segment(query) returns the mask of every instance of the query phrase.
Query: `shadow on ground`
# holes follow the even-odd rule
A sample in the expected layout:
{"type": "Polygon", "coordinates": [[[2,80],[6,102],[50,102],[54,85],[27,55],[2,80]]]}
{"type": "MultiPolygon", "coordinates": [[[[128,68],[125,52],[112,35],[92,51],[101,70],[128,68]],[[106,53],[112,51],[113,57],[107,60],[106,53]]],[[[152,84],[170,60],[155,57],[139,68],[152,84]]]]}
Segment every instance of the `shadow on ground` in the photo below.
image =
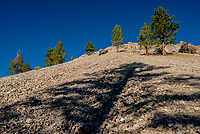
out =
{"type": "MultiPolygon", "coordinates": [[[[129,79],[134,78],[138,78],[140,83],[149,81],[157,77],[166,75],[167,73],[162,71],[163,69],[168,68],[164,66],[160,67],[152,66],[142,63],[137,63],[135,62],[130,64],[123,64],[118,68],[107,70],[86,74],[84,79],[79,79],[72,81],[68,80],[69,82],[57,85],[53,88],[41,90],[45,93],[47,93],[52,96],[51,100],[43,99],[42,101],[35,97],[30,96],[26,101],[18,102],[11,105],[8,105],[0,109],[0,125],[1,129],[0,132],[5,132],[7,129],[10,132],[31,132],[40,133],[45,126],[41,126],[38,128],[36,123],[36,128],[29,128],[24,126],[25,122],[27,123],[27,117],[34,118],[38,118],[32,115],[31,111],[24,113],[20,113],[18,109],[16,109],[17,106],[24,107],[37,111],[38,109],[60,111],[62,112],[61,116],[65,119],[62,121],[59,129],[55,128],[55,131],[60,131],[68,133],[88,133],[104,131],[100,128],[107,118],[112,118],[110,115],[114,113],[117,114],[113,107],[118,100],[119,96],[129,80],[129,79]],[[159,69],[162,73],[145,73],[148,71],[156,70],[159,69]],[[25,117],[23,116],[27,116],[21,124],[19,122],[20,118],[25,117]],[[25,129],[34,129],[33,131],[23,130],[25,129]],[[19,123],[14,124],[13,124],[13,120],[19,123]]],[[[145,113],[154,109],[154,106],[159,107],[159,102],[179,100],[192,101],[199,100],[199,95],[198,93],[191,95],[170,95],[164,94],[155,96],[153,91],[147,90],[150,88],[155,88],[159,87],[159,84],[155,85],[154,84],[143,87],[144,93],[142,94],[134,94],[143,100],[138,102],[136,101],[130,104],[124,104],[125,107],[128,107],[126,113],[135,112],[135,114],[141,115],[145,113]],[[149,108],[144,108],[144,106],[151,104],[149,108]]],[[[176,78],[172,77],[165,77],[165,81],[174,83],[178,81],[194,87],[199,87],[199,82],[200,78],[191,76],[177,76],[176,78]],[[191,78],[197,82],[190,82],[191,78]]],[[[153,127],[155,128],[159,125],[154,125],[157,124],[165,126],[171,121],[166,123],[166,120],[170,118],[174,123],[177,118],[172,116],[161,114],[155,115],[156,118],[159,115],[160,118],[151,119],[151,123],[144,127],[153,127]],[[165,122],[163,120],[163,116],[167,118],[164,118],[165,122]]],[[[184,115],[177,119],[181,122],[185,122],[185,125],[193,123],[194,125],[199,126],[199,117],[189,116],[184,115]],[[196,122],[193,121],[195,118],[196,122]]]]}

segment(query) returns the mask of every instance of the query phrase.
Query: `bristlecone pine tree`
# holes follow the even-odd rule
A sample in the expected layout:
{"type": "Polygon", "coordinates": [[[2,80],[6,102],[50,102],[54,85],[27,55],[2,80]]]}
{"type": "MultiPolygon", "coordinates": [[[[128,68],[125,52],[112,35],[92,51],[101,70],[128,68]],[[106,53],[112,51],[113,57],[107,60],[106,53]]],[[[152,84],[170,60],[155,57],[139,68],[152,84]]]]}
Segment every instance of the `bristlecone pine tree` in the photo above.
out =
{"type": "Polygon", "coordinates": [[[20,49],[17,53],[17,55],[14,60],[13,59],[11,63],[10,61],[10,67],[8,67],[9,73],[8,71],[8,75],[18,74],[21,73],[26,72],[32,70],[30,67],[30,66],[27,62],[24,64],[23,65],[23,60],[22,56],[20,52],[20,49]]]}
{"type": "Polygon", "coordinates": [[[119,45],[123,44],[124,42],[123,41],[124,37],[122,37],[122,27],[121,29],[120,25],[116,24],[116,25],[112,31],[112,37],[111,35],[112,39],[111,41],[112,45],[112,46],[116,45],[117,51],[118,53],[118,49],[119,45]]]}
{"type": "Polygon", "coordinates": [[[158,41],[162,44],[162,55],[165,55],[164,44],[171,43],[175,42],[177,40],[174,37],[178,31],[177,28],[179,28],[180,21],[178,22],[173,22],[173,18],[174,16],[173,14],[170,18],[170,14],[167,13],[167,9],[166,11],[163,7],[158,7],[154,12],[154,16],[151,17],[152,24],[151,22],[151,24],[152,38],[158,41]]]}
{"type": "Polygon", "coordinates": [[[147,24],[145,22],[144,24],[140,31],[139,35],[137,39],[138,39],[139,42],[140,40],[139,44],[140,46],[144,46],[146,50],[146,55],[148,55],[148,47],[153,45],[153,43],[151,37],[152,36],[151,31],[149,27],[150,26],[145,25],[147,24]]]}
{"type": "Polygon", "coordinates": [[[55,64],[58,64],[63,63],[65,56],[64,50],[65,51],[63,48],[62,43],[61,41],[58,41],[57,44],[54,49],[52,48],[48,49],[46,54],[47,58],[43,61],[45,61],[45,66],[51,66],[55,64]]]}
{"type": "Polygon", "coordinates": [[[85,48],[85,52],[86,50],[87,54],[90,54],[92,51],[92,54],[95,50],[94,45],[93,46],[91,42],[88,42],[88,43],[85,48]]]}

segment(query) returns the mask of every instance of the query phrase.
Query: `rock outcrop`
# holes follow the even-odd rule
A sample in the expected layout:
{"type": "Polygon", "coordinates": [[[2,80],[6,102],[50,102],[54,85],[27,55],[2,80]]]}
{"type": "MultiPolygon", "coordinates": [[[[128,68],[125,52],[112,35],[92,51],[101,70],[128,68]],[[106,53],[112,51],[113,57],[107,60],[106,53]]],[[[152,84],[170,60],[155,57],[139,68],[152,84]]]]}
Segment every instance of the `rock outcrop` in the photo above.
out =
{"type": "Polygon", "coordinates": [[[137,51],[138,53],[141,49],[140,45],[138,45],[138,43],[127,42],[129,43],[127,44],[123,44],[126,46],[128,46],[126,47],[132,50],[133,51],[137,51]]]}
{"type": "Polygon", "coordinates": [[[167,53],[178,53],[182,45],[183,44],[178,43],[180,44],[175,45],[171,44],[167,44],[165,47],[166,54],[167,53]]]}
{"type": "Polygon", "coordinates": [[[181,44],[181,49],[180,47],[179,53],[187,53],[196,54],[197,52],[195,46],[190,43],[187,44],[186,41],[182,46],[181,44]]]}
{"type": "MultiPolygon", "coordinates": [[[[187,44],[186,42],[182,41],[180,41],[180,43],[175,45],[173,44],[169,44],[165,45],[165,52],[169,54],[176,53],[183,53],[198,54],[196,53],[200,54],[200,47],[196,46],[195,46],[190,43],[187,44]]],[[[140,46],[141,45],[137,45],[139,44],[137,43],[128,42],[128,44],[123,44],[123,48],[129,50],[130,50],[134,52],[145,53],[145,48],[140,46]]],[[[149,48],[149,53],[156,54],[161,54],[162,52],[161,46],[159,47],[157,46],[153,46],[149,48]]]]}

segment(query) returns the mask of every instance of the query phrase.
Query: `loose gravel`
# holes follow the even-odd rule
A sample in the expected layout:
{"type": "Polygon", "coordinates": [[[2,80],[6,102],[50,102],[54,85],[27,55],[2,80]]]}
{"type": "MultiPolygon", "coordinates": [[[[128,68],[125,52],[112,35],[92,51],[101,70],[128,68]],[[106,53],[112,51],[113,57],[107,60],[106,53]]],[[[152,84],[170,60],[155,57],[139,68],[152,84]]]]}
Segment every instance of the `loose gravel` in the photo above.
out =
{"type": "Polygon", "coordinates": [[[156,55],[147,56],[120,48],[120,52],[116,53],[116,48],[108,46],[106,54],[100,55],[96,52],[91,56],[84,55],[72,61],[50,67],[39,69],[16,75],[0,78],[0,133],[52,133],[75,134],[97,133],[102,134],[110,133],[151,134],[164,134],[170,133],[174,134],[181,133],[200,133],[200,56],[189,54],[177,54],[164,56],[156,55]]]}

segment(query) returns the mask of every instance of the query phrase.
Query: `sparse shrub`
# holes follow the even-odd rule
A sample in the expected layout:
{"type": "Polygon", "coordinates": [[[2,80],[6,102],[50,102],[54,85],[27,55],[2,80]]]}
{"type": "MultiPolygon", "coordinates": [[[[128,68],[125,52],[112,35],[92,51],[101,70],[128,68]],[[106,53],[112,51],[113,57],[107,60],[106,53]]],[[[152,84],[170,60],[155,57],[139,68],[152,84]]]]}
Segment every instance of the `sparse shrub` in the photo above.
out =
{"type": "Polygon", "coordinates": [[[74,58],[73,56],[69,57],[71,58],[71,62],[74,58]]]}
{"type": "Polygon", "coordinates": [[[37,70],[41,68],[42,67],[39,66],[35,67],[35,70],[37,70]]]}

